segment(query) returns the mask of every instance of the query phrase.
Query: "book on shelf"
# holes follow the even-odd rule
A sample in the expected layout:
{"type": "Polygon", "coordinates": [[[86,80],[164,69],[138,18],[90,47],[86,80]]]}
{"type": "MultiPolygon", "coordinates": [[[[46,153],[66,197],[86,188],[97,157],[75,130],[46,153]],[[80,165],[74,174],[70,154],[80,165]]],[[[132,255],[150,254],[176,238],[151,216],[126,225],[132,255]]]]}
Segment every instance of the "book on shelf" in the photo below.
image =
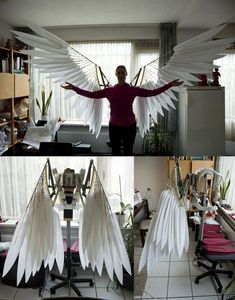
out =
{"type": "Polygon", "coordinates": [[[8,73],[10,72],[9,63],[9,54],[0,54],[0,72],[3,73],[8,73]]]}
{"type": "Polygon", "coordinates": [[[18,56],[14,58],[14,73],[16,73],[20,74],[25,73],[24,63],[24,59],[18,56]]]}
{"type": "Polygon", "coordinates": [[[1,62],[1,70],[0,71],[3,73],[9,73],[9,61],[7,57],[6,59],[2,59],[1,62]]]}

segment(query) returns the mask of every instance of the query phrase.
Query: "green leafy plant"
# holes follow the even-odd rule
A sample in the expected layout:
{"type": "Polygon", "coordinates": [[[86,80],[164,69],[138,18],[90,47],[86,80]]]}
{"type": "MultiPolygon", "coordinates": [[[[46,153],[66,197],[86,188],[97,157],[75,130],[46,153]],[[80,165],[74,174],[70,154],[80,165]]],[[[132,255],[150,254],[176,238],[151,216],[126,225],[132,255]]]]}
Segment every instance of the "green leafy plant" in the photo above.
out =
{"type": "Polygon", "coordinates": [[[50,105],[52,97],[52,90],[50,93],[47,99],[46,100],[45,90],[44,86],[41,92],[41,105],[39,102],[37,98],[36,99],[36,103],[40,111],[42,116],[48,115],[48,112],[50,105]]]}
{"type": "Polygon", "coordinates": [[[125,204],[124,202],[120,201],[120,206],[121,208],[120,213],[121,215],[125,215],[126,211],[131,211],[132,209],[131,204],[125,204]]]}
{"type": "Polygon", "coordinates": [[[122,231],[123,239],[124,240],[128,255],[131,263],[135,262],[134,261],[134,240],[133,223],[133,216],[132,211],[133,209],[129,203],[130,207],[129,209],[128,207],[129,213],[130,211],[127,223],[122,231]]]}
{"type": "Polygon", "coordinates": [[[226,198],[227,193],[230,186],[231,180],[229,177],[229,169],[226,174],[225,178],[220,185],[220,196],[221,200],[225,200],[226,198]]]}
{"type": "Polygon", "coordinates": [[[151,126],[149,131],[145,134],[143,142],[143,150],[145,154],[154,155],[158,154],[165,155],[172,155],[173,149],[173,133],[170,132],[161,127],[161,125],[154,122],[153,122],[151,126]]]}

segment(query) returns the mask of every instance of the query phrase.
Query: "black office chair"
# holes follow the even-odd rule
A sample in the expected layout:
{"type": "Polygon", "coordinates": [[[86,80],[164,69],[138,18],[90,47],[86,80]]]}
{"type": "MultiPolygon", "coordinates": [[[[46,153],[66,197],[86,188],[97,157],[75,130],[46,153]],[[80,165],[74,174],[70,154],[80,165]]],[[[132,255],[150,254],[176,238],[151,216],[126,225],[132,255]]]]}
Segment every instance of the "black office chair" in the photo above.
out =
{"type": "Polygon", "coordinates": [[[67,143],[49,142],[41,142],[40,145],[39,151],[39,155],[44,156],[69,156],[73,155],[73,150],[72,143],[67,143]]]}
{"type": "Polygon", "coordinates": [[[94,282],[92,278],[76,278],[77,273],[73,267],[81,265],[79,257],[79,244],[78,240],[74,242],[74,244],[70,247],[68,247],[67,242],[68,241],[64,240],[65,262],[65,267],[67,268],[67,272],[66,276],[60,275],[52,272],[50,275],[53,282],[56,279],[60,280],[61,282],[50,288],[50,290],[51,294],[55,294],[57,289],[58,289],[65,286],[70,286],[79,297],[81,297],[82,296],[80,291],[76,285],[76,283],[89,283],[89,286],[92,287],[94,286],[94,282]]]}
{"type": "MultiPolygon", "coordinates": [[[[200,280],[208,276],[210,276],[214,278],[218,286],[217,290],[220,294],[223,290],[223,286],[220,279],[219,280],[218,274],[225,274],[232,278],[234,272],[230,270],[218,269],[217,268],[218,265],[222,265],[224,263],[235,262],[235,241],[228,240],[221,236],[221,237],[214,238],[212,234],[211,237],[205,238],[201,241],[198,242],[198,245],[196,250],[196,254],[199,258],[197,262],[198,267],[202,267],[207,271],[202,274],[197,276],[194,283],[199,284],[200,280]],[[201,261],[201,257],[207,260],[211,265],[206,264],[201,261]]],[[[218,225],[214,225],[216,230],[218,225]]],[[[215,230],[214,235],[217,234],[215,230]]]]}

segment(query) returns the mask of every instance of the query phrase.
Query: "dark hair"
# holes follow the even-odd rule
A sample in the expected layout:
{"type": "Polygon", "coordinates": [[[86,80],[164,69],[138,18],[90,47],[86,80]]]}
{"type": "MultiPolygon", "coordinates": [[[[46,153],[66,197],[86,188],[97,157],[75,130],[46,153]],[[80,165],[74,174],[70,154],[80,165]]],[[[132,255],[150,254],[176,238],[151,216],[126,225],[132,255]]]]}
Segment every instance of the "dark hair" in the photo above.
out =
{"type": "Polygon", "coordinates": [[[115,73],[116,72],[117,72],[119,68],[120,70],[121,68],[125,70],[125,71],[127,75],[127,71],[125,66],[124,65],[121,65],[117,66],[115,73]]]}

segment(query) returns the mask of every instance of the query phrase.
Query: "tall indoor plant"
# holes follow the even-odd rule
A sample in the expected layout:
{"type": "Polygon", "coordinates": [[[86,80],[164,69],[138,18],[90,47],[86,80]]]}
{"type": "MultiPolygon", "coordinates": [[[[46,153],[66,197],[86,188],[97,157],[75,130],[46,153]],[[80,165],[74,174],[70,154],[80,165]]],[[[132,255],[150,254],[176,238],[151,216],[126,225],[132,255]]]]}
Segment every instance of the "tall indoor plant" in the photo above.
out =
{"type": "Polygon", "coordinates": [[[164,129],[161,125],[154,122],[151,125],[150,130],[145,134],[143,142],[143,150],[145,154],[152,155],[172,155],[173,149],[173,134],[170,132],[164,129]]]}
{"type": "Polygon", "coordinates": [[[46,100],[45,90],[44,86],[41,92],[41,103],[39,103],[39,101],[36,97],[36,103],[41,113],[41,119],[43,120],[47,120],[49,108],[51,103],[52,95],[52,91],[50,91],[50,93],[48,97],[47,98],[46,100]]]}
{"type": "Polygon", "coordinates": [[[226,198],[228,190],[230,186],[231,180],[229,177],[229,170],[228,170],[224,179],[223,179],[221,184],[220,185],[220,196],[221,204],[225,204],[226,202],[226,198]]]}

